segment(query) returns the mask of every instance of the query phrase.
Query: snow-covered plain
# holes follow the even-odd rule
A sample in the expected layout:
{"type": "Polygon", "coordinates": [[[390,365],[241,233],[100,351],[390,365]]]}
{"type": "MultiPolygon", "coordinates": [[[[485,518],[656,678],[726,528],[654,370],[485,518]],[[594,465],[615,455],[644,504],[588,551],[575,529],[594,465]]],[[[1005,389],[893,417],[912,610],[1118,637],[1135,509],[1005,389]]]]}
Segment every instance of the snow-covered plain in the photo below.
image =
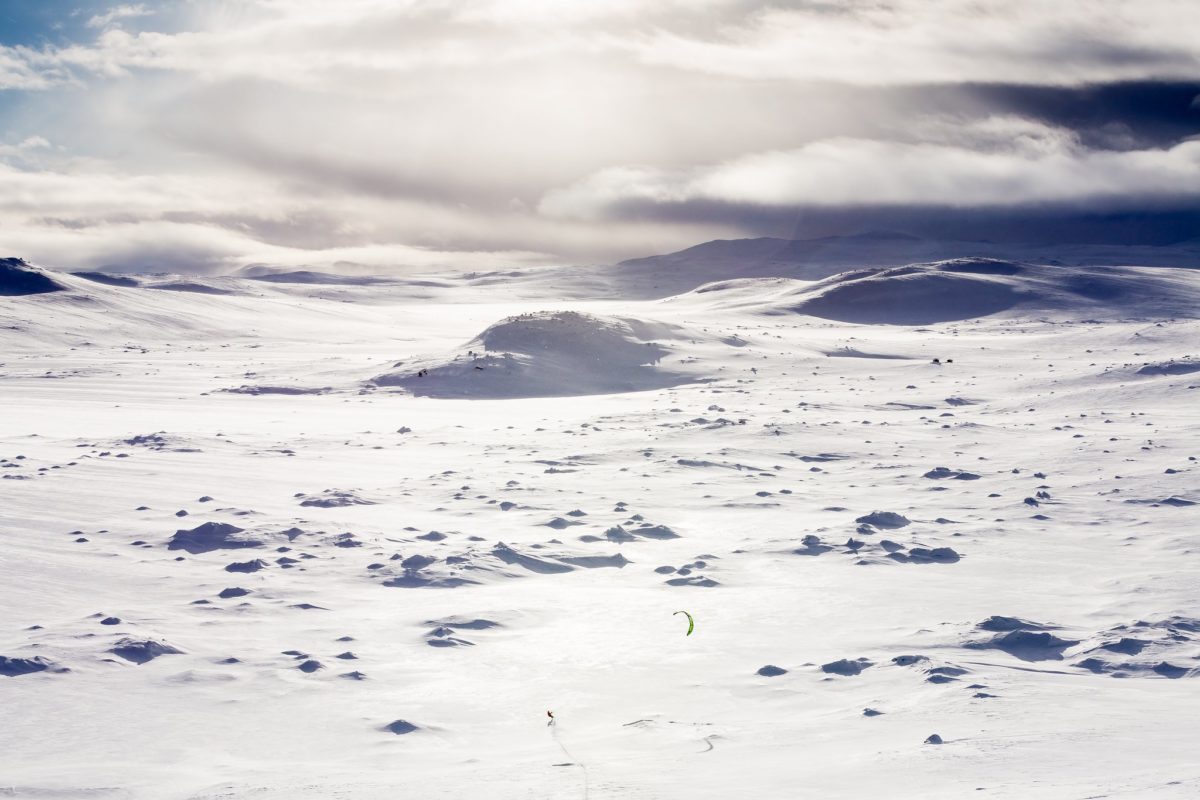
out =
{"type": "Polygon", "coordinates": [[[973,259],[807,280],[739,276],[660,299],[623,299],[610,279],[565,271],[348,280],[312,274],[140,279],[122,285],[5,262],[4,286],[61,289],[0,298],[0,797],[301,800],[307,798],[1197,798],[1200,788],[1200,270],[1043,266],[973,259]]]}

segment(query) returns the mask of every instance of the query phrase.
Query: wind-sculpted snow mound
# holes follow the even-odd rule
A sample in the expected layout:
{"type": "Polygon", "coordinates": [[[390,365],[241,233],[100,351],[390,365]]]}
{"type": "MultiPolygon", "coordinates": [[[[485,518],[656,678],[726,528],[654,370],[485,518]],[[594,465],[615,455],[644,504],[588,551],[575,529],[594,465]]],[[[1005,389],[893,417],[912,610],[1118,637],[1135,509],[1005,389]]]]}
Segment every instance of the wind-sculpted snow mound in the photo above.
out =
{"type": "Polygon", "coordinates": [[[39,294],[60,291],[66,288],[41,271],[18,258],[0,258],[0,296],[15,296],[39,294]]]}
{"type": "Polygon", "coordinates": [[[230,295],[236,293],[228,289],[195,280],[185,280],[181,281],[171,281],[149,284],[148,288],[154,289],[210,295],[230,295]]]}
{"type": "Polygon", "coordinates": [[[100,284],[125,288],[135,288],[141,286],[141,282],[137,279],[129,276],[109,274],[99,271],[79,271],[70,273],[74,276],[88,280],[100,284]]]}
{"type": "Polygon", "coordinates": [[[1011,284],[1002,280],[994,273],[911,267],[843,273],[803,292],[803,299],[791,306],[791,310],[810,315],[844,322],[898,324],[926,324],[986,316],[1010,309],[1025,299],[1024,294],[1011,284]]]}
{"type": "Polygon", "coordinates": [[[1042,266],[989,259],[959,259],[887,269],[862,270],[844,273],[812,285],[796,289],[770,304],[775,313],[795,312],[837,321],[867,324],[920,325],[979,318],[1012,311],[1028,314],[1059,313],[1084,313],[1090,317],[1121,318],[1195,317],[1200,294],[1200,276],[1195,271],[1148,268],[1042,266]]]}
{"type": "Polygon", "coordinates": [[[658,389],[703,380],[701,376],[660,366],[673,352],[657,339],[690,337],[676,326],[640,320],[597,316],[574,312],[541,312],[507,318],[487,328],[461,351],[446,357],[397,363],[393,371],[375,377],[370,383],[383,387],[400,387],[420,396],[448,398],[508,398],[594,395],[658,389]]]}

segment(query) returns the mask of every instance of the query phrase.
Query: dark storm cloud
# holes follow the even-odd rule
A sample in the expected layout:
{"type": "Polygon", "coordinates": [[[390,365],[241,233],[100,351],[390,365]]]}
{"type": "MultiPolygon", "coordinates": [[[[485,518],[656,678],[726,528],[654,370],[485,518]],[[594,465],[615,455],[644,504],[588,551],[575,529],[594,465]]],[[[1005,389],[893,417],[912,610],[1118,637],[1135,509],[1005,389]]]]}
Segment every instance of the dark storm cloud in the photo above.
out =
{"type": "Polygon", "coordinates": [[[793,227],[787,236],[800,239],[834,235],[848,235],[878,230],[898,231],[930,239],[1040,244],[1048,246],[1068,244],[1095,244],[1163,246],[1196,239],[1200,234],[1200,207],[1194,204],[1175,207],[1168,203],[1157,206],[1124,211],[1084,210],[1060,207],[976,208],[937,207],[864,207],[841,209],[801,209],[796,213],[793,227]]]}
{"type": "Polygon", "coordinates": [[[766,237],[805,239],[879,232],[897,232],[928,239],[1046,244],[1097,244],[1162,246],[1200,238],[1200,203],[1160,201],[1125,210],[1083,209],[1074,206],[960,207],[935,203],[924,205],[860,205],[841,207],[775,207],[700,200],[667,206],[635,201],[626,202],[616,211],[622,218],[648,220],[664,223],[734,227],[747,238],[766,237]]]}
{"type": "Polygon", "coordinates": [[[1039,120],[1046,123],[1067,128],[1077,133],[1084,145],[1097,148],[1134,149],[1165,147],[1200,133],[1200,107],[1193,101],[1200,93],[1200,80],[1192,82],[1129,82],[1071,87],[1028,86],[996,84],[958,87],[953,91],[972,96],[985,107],[1039,120]]]}

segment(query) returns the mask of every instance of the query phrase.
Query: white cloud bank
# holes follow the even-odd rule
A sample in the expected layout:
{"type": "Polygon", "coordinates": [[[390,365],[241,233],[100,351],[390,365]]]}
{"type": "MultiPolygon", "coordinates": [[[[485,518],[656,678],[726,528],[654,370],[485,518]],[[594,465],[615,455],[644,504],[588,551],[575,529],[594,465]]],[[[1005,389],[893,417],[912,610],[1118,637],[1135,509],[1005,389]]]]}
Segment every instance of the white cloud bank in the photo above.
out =
{"type": "Polygon", "coordinates": [[[778,206],[926,205],[1003,207],[1036,204],[1085,203],[1092,206],[1126,208],[1163,199],[1191,198],[1200,202],[1200,140],[1185,141],[1166,150],[1094,151],[1081,147],[1068,131],[1032,125],[1020,120],[989,119],[977,126],[965,125],[953,132],[958,141],[918,143],[841,138],[818,141],[794,150],[748,154],[726,162],[683,170],[621,167],[600,171],[573,185],[547,193],[539,210],[560,218],[601,220],[621,213],[623,207],[641,208],[701,202],[778,206]]]}
{"type": "MultiPolygon", "coordinates": [[[[390,73],[435,68],[485,66],[514,61],[530,62],[565,53],[610,53],[646,64],[760,80],[826,80],[870,84],[998,81],[1056,85],[1152,78],[1193,79],[1200,69],[1200,45],[1195,34],[1198,10],[1192,0],[973,0],[796,0],[779,4],[733,0],[643,1],[623,0],[341,0],[250,0],[236,4],[200,0],[194,12],[201,29],[175,34],[110,30],[92,44],[46,49],[4,48],[10,58],[53,83],[71,69],[109,74],[136,68],[166,69],[222,77],[240,76],[304,82],[319,81],[341,70],[390,73]]],[[[153,13],[144,4],[116,6],[88,21],[95,28],[153,13]]]]}

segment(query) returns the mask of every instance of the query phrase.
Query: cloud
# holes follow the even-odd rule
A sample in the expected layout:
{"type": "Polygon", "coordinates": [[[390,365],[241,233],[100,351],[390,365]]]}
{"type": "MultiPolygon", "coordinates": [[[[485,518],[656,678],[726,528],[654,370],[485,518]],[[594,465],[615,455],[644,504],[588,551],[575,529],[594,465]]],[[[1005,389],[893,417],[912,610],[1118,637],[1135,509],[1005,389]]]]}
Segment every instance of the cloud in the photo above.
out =
{"type": "Polygon", "coordinates": [[[568,187],[547,192],[538,209],[545,214],[566,219],[620,219],[632,209],[702,203],[794,208],[869,205],[963,206],[1004,207],[1033,204],[1067,204],[1127,208],[1153,199],[1178,198],[1200,201],[1200,141],[1184,141],[1168,149],[1103,151],[1085,149],[1071,132],[1017,118],[993,117],[968,125],[937,121],[926,128],[923,141],[905,142],[844,138],[823,140],[793,150],[753,153],[725,162],[680,171],[649,167],[617,167],[600,171],[568,187]]]}
{"type": "Polygon", "coordinates": [[[917,0],[761,3],[720,0],[650,3],[627,0],[525,0],[398,2],[349,0],[333,3],[304,0],[247,0],[237,13],[220,4],[200,4],[197,29],[175,33],[125,32],[111,26],[121,20],[155,13],[142,4],[117,6],[91,18],[88,25],[105,31],[95,42],[37,50],[10,48],[7,56],[22,70],[45,73],[45,86],[60,81],[64,70],[114,76],[132,69],[172,70],[207,77],[245,77],[321,86],[347,72],[393,75],[431,70],[541,62],[565,54],[606,54],[631,63],[752,80],[819,80],[872,85],[959,82],[1019,82],[1042,85],[1066,85],[1174,77],[1191,81],[1200,69],[1200,41],[1194,35],[1195,7],[1179,0],[1142,0],[1135,9],[1123,0],[1080,0],[1048,3],[1043,0],[917,0]]]}
{"type": "Polygon", "coordinates": [[[119,20],[147,16],[155,13],[142,4],[122,5],[114,7],[103,13],[91,17],[86,23],[87,27],[97,29],[107,28],[119,20]]]}
{"type": "MultiPolygon", "coordinates": [[[[0,226],[5,250],[44,264],[67,268],[106,267],[137,271],[225,272],[252,261],[325,267],[346,261],[373,265],[382,270],[535,266],[554,262],[569,254],[600,253],[613,244],[611,230],[539,218],[518,203],[502,210],[477,210],[350,192],[336,186],[306,186],[234,168],[214,169],[201,176],[184,172],[128,174],[101,160],[67,160],[52,170],[44,164],[29,168],[0,161],[0,226]]],[[[683,246],[702,234],[702,227],[648,225],[625,232],[622,245],[640,253],[666,242],[683,246]]]]}
{"type": "Polygon", "coordinates": [[[12,47],[0,45],[0,90],[43,90],[68,83],[72,78],[63,67],[39,60],[36,52],[24,47],[12,47]]]}
{"type": "Polygon", "coordinates": [[[0,158],[14,157],[21,158],[35,151],[51,147],[50,142],[43,137],[34,135],[26,138],[15,144],[4,144],[0,143],[0,158]]]}
{"type": "Polygon", "coordinates": [[[446,251],[397,244],[369,244],[311,249],[262,242],[233,230],[201,224],[175,223],[161,220],[118,223],[74,229],[25,227],[7,239],[7,244],[17,252],[30,254],[33,262],[69,269],[107,269],[131,272],[225,273],[250,263],[298,267],[330,268],[346,263],[371,267],[375,272],[422,271],[448,267],[488,269],[502,265],[523,267],[539,261],[540,254],[517,251],[480,252],[446,251]]]}
{"type": "Polygon", "coordinates": [[[1178,0],[1149,0],[1133,6],[1119,0],[1080,0],[1048,3],[1043,0],[978,0],[968,3],[957,0],[845,0],[833,13],[826,3],[791,3],[763,6],[709,32],[695,35],[661,27],[621,43],[643,62],[757,80],[827,80],[855,83],[1017,82],[1038,85],[1080,85],[1089,83],[1168,78],[1193,79],[1200,64],[1200,43],[1183,20],[1196,21],[1196,8],[1178,0]]]}
{"type": "Polygon", "coordinates": [[[972,96],[975,102],[996,112],[1035,119],[1044,123],[1072,130],[1086,146],[1101,149],[1145,149],[1167,147],[1194,133],[1200,125],[1200,106],[1191,107],[1190,100],[1197,91],[1197,82],[1139,81],[1068,87],[1053,87],[1006,84],[966,85],[958,88],[958,93],[972,96]]]}
{"type": "Polygon", "coordinates": [[[81,13],[73,35],[0,47],[1,146],[0,222],[5,250],[37,258],[212,270],[285,256],[310,265],[360,256],[408,263],[477,263],[487,254],[516,263],[608,261],[724,236],[789,233],[803,209],[848,210],[899,204],[929,208],[1075,204],[1109,208],[1176,199],[1196,207],[1195,135],[1200,9],[1178,0],[1143,0],[1136,9],[1119,0],[866,0],[759,2],[750,0],[299,0],[191,0],[160,4],[93,5],[81,13]],[[21,146],[33,136],[55,146],[21,146]]]}

